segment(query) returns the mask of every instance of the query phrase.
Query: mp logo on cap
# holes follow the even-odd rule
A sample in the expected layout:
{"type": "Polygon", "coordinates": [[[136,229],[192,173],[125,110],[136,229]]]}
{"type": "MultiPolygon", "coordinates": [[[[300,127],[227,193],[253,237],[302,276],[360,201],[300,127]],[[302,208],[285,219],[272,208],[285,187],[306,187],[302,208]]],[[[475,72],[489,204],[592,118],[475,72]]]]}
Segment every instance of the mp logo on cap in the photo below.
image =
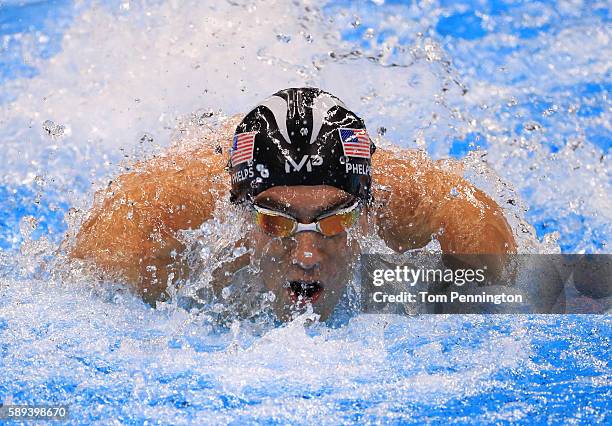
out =
{"type": "Polygon", "coordinates": [[[298,164],[290,156],[286,156],[285,167],[285,173],[297,172],[301,171],[304,166],[306,166],[306,171],[311,172],[313,166],[318,166],[322,165],[323,161],[322,157],[318,155],[303,155],[298,164]]]}

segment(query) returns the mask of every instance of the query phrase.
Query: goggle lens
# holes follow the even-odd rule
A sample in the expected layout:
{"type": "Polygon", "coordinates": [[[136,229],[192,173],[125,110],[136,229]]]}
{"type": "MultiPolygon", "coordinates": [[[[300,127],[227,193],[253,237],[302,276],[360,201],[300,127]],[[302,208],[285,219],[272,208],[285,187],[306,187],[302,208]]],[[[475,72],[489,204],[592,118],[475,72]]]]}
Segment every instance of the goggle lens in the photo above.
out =
{"type": "Polygon", "coordinates": [[[255,214],[257,225],[266,233],[272,236],[282,237],[286,237],[292,234],[296,224],[296,221],[286,217],[268,214],[256,211],[255,214]]]}
{"type": "Polygon", "coordinates": [[[354,210],[352,211],[338,214],[326,217],[318,221],[319,229],[322,234],[326,236],[332,236],[337,235],[343,232],[352,227],[355,223],[358,216],[358,210],[354,210]]]}

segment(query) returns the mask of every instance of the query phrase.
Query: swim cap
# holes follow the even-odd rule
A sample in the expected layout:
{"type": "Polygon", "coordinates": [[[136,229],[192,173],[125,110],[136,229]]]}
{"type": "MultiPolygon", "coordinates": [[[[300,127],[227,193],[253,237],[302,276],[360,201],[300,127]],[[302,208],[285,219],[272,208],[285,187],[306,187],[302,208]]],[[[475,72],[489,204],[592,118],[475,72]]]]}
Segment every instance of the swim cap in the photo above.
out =
{"type": "Polygon", "coordinates": [[[274,186],[317,185],[330,185],[352,194],[366,202],[370,201],[371,171],[371,156],[375,148],[367,133],[363,120],[350,110],[335,96],[316,88],[289,88],[276,93],[253,108],[237,126],[230,151],[229,168],[231,179],[231,202],[238,203],[251,200],[258,194],[274,186]]]}

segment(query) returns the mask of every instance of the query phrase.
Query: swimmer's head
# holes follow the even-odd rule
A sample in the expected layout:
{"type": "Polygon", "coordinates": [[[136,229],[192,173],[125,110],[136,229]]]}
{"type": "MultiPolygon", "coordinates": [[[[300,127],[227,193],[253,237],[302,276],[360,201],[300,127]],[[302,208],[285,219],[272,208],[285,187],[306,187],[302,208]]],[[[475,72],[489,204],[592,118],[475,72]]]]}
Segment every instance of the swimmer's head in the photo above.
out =
{"type": "Polygon", "coordinates": [[[274,307],[279,316],[286,319],[309,304],[323,321],[332,313],[350,280],[359,251],[356,240],[348,237],[350,231],[367,225],[363,213],[371,197],[371,156],[375,149],[367,134],[364,122],[337,98],[321,90],[312,88],[292,88],[278,92],[252,109],[237,127],[230,152],[231,198],[233,202],[251,204],[256,224],[247,240],[252,247],[253,259],[267,289],[275,294],[274,307]]]}
{"type": "Polygon", "coordinates": [[[375,148],[368,135],[363,121],[335,96],[316,88],[289,88],[276,93],[256,106],[247,114],[236,128],[230,153],[229,168],[231,176],[231,200],[236,203],[251,201],[260,193],[270,188],[281,185],[291,186],[302,185],[329,185],[345,191],[367,202],[370,198],[371,174],[371,156],[375,148]]]}

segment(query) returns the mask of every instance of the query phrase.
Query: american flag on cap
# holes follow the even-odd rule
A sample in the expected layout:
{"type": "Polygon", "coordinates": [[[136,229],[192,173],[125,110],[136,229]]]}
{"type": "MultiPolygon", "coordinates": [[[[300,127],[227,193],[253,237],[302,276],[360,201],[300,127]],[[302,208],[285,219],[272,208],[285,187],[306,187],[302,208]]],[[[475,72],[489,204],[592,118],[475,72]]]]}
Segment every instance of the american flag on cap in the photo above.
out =
{"type": "Polygon", "coordinates": [[[365,129],[356,129],[340,128],[339,131],[345,156],[365,158],[370,158],[370,139],[365,129]]]}
{"type": "Polygon", "coordinates": [[[231,165],[233,167],[239,164],[252,160],[253,158],[254,140],[257,132],[248,132],[244,133],[236,134],[233,139],[233,143],[230,152],[231,165]]]}

